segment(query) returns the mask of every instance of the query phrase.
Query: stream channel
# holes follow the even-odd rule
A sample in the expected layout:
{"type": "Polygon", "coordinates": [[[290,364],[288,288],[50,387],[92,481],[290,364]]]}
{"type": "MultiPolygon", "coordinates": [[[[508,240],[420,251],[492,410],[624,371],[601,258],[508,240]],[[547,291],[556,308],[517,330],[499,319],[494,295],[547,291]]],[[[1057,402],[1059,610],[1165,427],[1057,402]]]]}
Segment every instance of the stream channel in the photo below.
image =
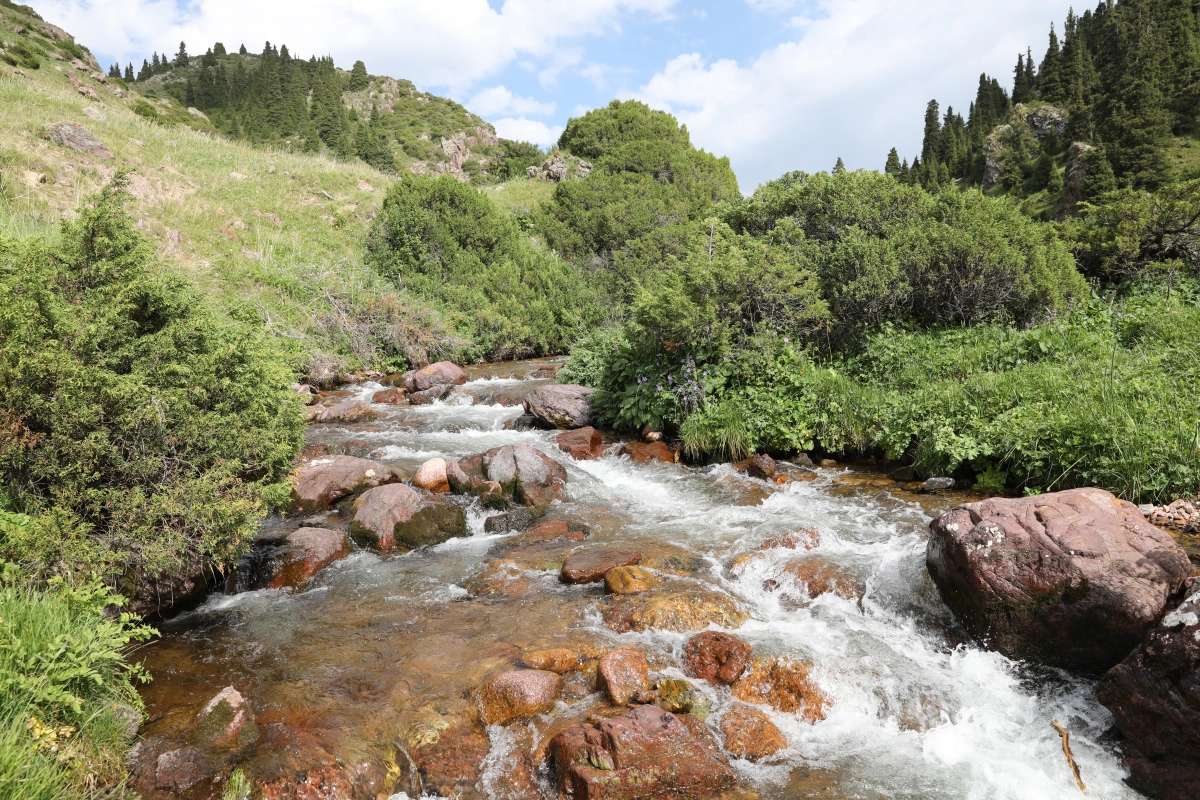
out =
{"type": "MultiPolygon", "coordinates": [[[[611,447],[601,460],[575,461],[555,445],[552,432],[506,429],[520,413],[519,397],[548,380],[529,377],[559,362],[536,361],[468,368],[471,380],[432,406],[378,405],[379,419],[358,425],[310,425],[309,448],[372,458],[410,476],[430,457],[460,458],[508,444],[529,443],[567,468],[569,501],[553,503],[547,515],[587,529],[589,538],[557,550],[504,551],[515,533],[485,533],[486,512],[474,500],[467,510],[468,536],[407,553],[383,555],[357,548],[298,588],[211,595],[200,607],[159,625],[163,636],[140,652],[155,679],[142,690],[149,716],[142,737],[167,736],[192,721],[212,696],[231,684],[248,699],[262,732],[254,757],[240,767],[257,784],[335,764],[370,778],[376,797],[432,791],[417,781],[420,769],[462,772],[461,797],[500,799],[531,796],[516,776],[531,769],[546,798],[554,797],[543,756],[549,736],[609,704],[586,675],[570,680],[555,710],[527,721],[484,728],[472,695],[492,675],[518,667],[522,651],[561,647],[642,650],[655,678],[684,678],[683,646],[692,633],[650,629],[617,633],[605,622],[605,584],[564,585],[557,572],[563,554],[578,546],[611,545],[637,549],[676,593],[741,609],[747,618],[727,629],[752,645],[756,657],[805,661],[829,704],[818,723],[760,706],[787,738],[788,749],[759,763],[730,759],[740,781],[735,798],[979,798],[1080,798],[1052,721],[1069,729],[1074,753],[1091,798],[1134,798],[1107,731],[1112,719],[1094,698],[1094,681],[1012,661],[969,642],[940,599],[924,565],[931,517],[969,497],[959,494],[913,495],[884,475],[840,466],[810,470],[781,463],[796,479],[782,486],[737,474],[729,464],[701,467],[632,461],[611,447]],[[764,542],[802,529],[819,531],[819,545],[801,555],[820,558],[855,590],[812,596],[786,567],[799,556],[794,549],[759,549],[764,542]],[[419,766],[413,752],[434,752],[419,766]]],[[[729,689],[693,679],[698,714],[720,743],[720,719],[733,702],[729,689]]],[[[264,530],[348,527],[346,504],[323,515],[267,520],[264,530]]],[[[382,386],[365,382],[346,390],[367,400],[382,386]]]]}

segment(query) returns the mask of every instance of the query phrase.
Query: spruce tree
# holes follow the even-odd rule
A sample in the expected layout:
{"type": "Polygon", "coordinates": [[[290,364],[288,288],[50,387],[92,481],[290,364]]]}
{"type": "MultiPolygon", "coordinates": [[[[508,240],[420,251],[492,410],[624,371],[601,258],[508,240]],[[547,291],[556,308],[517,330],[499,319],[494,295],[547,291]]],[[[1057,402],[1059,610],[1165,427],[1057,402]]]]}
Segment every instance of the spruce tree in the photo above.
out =
{"type": "Polygon", "coordinates": [[[218,56],[226,56],[227,54],[225,46],[220,41],[214,44],[212,49],[214,54],[218,56]]]}
{"type": "Polygon", "coordinates": [[[248,53],[247,49],[244,44],[241,44],[239,50],[239,55],[246,56],[248,53]]]}
{"type": "Polygon", "coordinates": [[[189,58],[185,43],[181,41],[180,44],[179,49],[173,61],[173,66],[178,67],[184,67],[188,66],[189,58]]]}
{"type": "Polygon", "coordinates": [[[118,66],[114,62],[110,67],[107,73],[108,77],[118,78],[122,77],[118,66]]]}
{"type": "Polygon", "coordinates": [[[890,151],[887,158],[884,173],[898,178],[902,173],[904,168],[902,164],[896,148],[894,146],[890,151]]]}
{"type": "Polygon", "coordinates": [[[155,75],[160,71],[160,60],[158,55],[156,51],[155,51],[150,62],[149,63],[149,67],[155,75]]]}
{"type": "Polygon", "coordinates": [[[126,67],[124,75],[124,79],[127,83],[131,83],[135,81],[132,63],[128,62],[126,67]]]}
{"type": "Polygon", "coordinates": [[[833,174],[836,175],[844,174],[846,172],[846,168],[844,164],[843,159],[839,156],[833,169],[833,174]]]}
{"type": "Polygon", "coordinates": [[[1014,82],[1012,96],[1013,103],[1027,103],[1033,99],[1034,91],[1034,87],[1027,82],[1028,75],[1023,54],[1019,54],[1017,63],[1014,72],[1014,82]]]}
{"type": "Polygon", "coordinates": [[[1038,73],[1037,82],[1038,93],[1041,99],[1049,103],[1060,104],[1066,100],[1061,74],[1062,68],[1059,41],[1052,22],[1049,37],[1048,48],[1038,73]]]}
{"type": "Polygon", "coordinates": [[[358,59],[354,64],[350,74],[347,90],[352,92],[359,91],[367,88],[369,84],[369,77],[364,62],[358,59]]]}
{"type": "Polygon", "coordinates": [[[142,67],[137,77],[137,81],[141,82],[149,79],[153,74],[149,63],[144,59],[142,67]]]}
{"type": "Polygon", "coordinates": [[[921,157],[923,161],[927,162],[932,158],[936,158],[936,154],[940,151],[941,125],[939,114],[939,105],[936,99],[929,102],[926,112],[921,157]]]}

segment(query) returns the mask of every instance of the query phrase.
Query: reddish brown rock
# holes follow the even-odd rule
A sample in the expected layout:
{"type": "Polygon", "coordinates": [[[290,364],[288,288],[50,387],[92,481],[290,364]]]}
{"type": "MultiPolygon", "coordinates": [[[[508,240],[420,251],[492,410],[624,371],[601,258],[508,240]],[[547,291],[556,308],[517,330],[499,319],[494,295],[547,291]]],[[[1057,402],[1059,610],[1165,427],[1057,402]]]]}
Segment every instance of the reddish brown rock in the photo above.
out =
{"type": "Polygon", "coordinates": [[[620,595],[641,593],[656,588],[662,584],[662,580],[656,575],[650,571],[637,566],[621,566],[609,570],[605,573],[604,578],[607,590],[611,593],[620,595]]]}
{"type": "MultiPolygon", "coordinates": [[[[493,481],[501,486],[506,496],[515,502],[530,506],[544,506],[556,499],[565,499],[566,472],[562,465],[542,453],[530,445],[522,443],[494,449],[482,455],[480,462],[480,468],[487,480],[493,481]]],[[[472,471],[460,461],[460,465],[468,476],[472,471]]]]}
{"type": "Polygon", "coordinates": [[[374,393],[372,398],[372,402],[378,404],[399,404],[407,402],[406,390],[402,388],[391,387],[374,393]]]}
{"type": "Polygon", "coordinates": [[[397,481],[398,477],[390,468],[370,460],[341,455],[314,460],[294,470],[291,476],[293,507],[303,511],[317,511],[327,508],[336,501],[354,493],[397,481]]]}
{"type": "Polygon", "coordinates": [[[649,689],[649,666],[643,654],[634,650],[621,649],[609,652],[600,658],[598,666],[598,676],[601,684],[608,693],[613,702],[619,705],[626,705],[638,694],[649,689]]]}
{"type": "Polygon", "coordinates": [[[765,542],[760,546],[760,550],[781,549],[801,549],[808,550],[813,549],[820,544],[821,536],[817,530],[809,528],[802,528],[797,531],[773,538],[765,542]]]}
{"type": "Polygon", "coordinates": [[[552,429],[571,429],[584,428],[590,425],[592,412],[590,396],[595,390],[583,386],[551,384],[537,387],[524,398],[523,404],[526,414],[535,418],[540,426],[552,429]]]}
{"type": "Polygon", "coordinates": [[[575,650],[567,648],[555,648],[544,650],[530,651],[522,654],[521,659],[523,664],[535,670],[546,670],[560,675],[564,673],[579,670],[583,662],[582,654],[575,650]]]}
{"type": "Polygon", "coordinates": [[[464,797],[479,797],[476,788],[481,776],[482,766],[490,749],[490,741],[484,732],[466,724],[461,724],[442,732],[435,742],[418,747],[413,751],[412,756],[421,778],[421,786],[425,793],[447,798],[464,797]]]}
{"type": "Polygon", "coordinates": [[[574,430],[566,431],[555,436],[554,440],[560,449],[568,453],[573,458],[577,460],[590,460],[602,457],[604,447],[600,434],[593,427],[584,427],[574,430]]]}
{"type": "Polygon", "coordinates": [[[769,480],[775,477],[777,469],[774,459],[765,454],[759,454],[734,465],[734,469],[755,478],[769,480]]]}
{"type": "Polygon", "coordinates": [[[695,588],[686,589],[657,591],[628,595],[615,595],[608,598],[601,611],[605,623],[616,632],[659,630],[681,633],[700,631],[712,625],[723,628],[737,628],[749,617],[733,597],[720,592],[695,588]]]}
{"type": "Polygon", "coordinates": [[[370,421],[376,419],[378,415],[367,402],[359,399],[350,399],[324,409],[316,416],[315,421],[322,423],[333,423],[352,424],[370,421]]]}
{"type": "Polygon", "coordinates": [[[793,561],[784,566],[784,571],[792,576],[797,582],[805,587],[811,599],[815,599],[827,593],[832,593],[849,600],[859,600],[865,590],[865,585],[857,575],[821,558],[810,557],[801,560],[793,561]]]}
{"type": "Polygon", "coordinates": [[[798,713],[803,720],[813,723],[825,719],[828,699],[808,674],[809,665],[784,659],[761,661],[756,659],[748,672],[734,684],[732,693],[735,698],[752,703],[765,704],[785,713],[798,713]]]}
{"type": "Polygon", "coordinates": [[[510,550],[538,543],[561,541],[565,543],[570,542],[581,541],[587,538],[587,534],[579,530],[572,530],[570,526],[566,521],[559,519],[541,521],[528,530],[505,542],[503,549],[510,550]]]}
{"type": "Polygon", "coordinates": [[[435,401],[444,398],[454,388],[452,384],[440,384],[429,389],[421,391],[412,392],[407,395],[409,402],[413,405],[420,405],[431,404],[435,401]]]}
{"type": "Polygon", "coordinates": [[[630,442],[623,445],[618,453],[623,456],[628,456],[634,461],[640,463],[677,463],[676,453],[667,445],[660,441],[651,443],[641,442],[630,442]]]}
{"type": "Polygon", "coordinates": [[[182,793],[212,776],[214,770],[209,766],[200,750],[192,745],[163,753],[157,759],[155,785],[157,789],[175,793],[182,793]]]}
{"type": "Polygon", "coordinates": [[[227,686],[211,699],[197,717],[195,729],[190,737],[194,744],[202,748],[213,762],[226,761],[235,762],[244,760],[253,754],[259,739],[259,731],[254,715],[244,697],[232,686],[227,686]]]}
{"type": "Polygon", "coordinates": [[[1175,610],[1168,614],[1133,653],[1106,673],[1097,686],[1097,697],[1113,714],[1117,728],[1123,736],[1121,751],[1130,773],[1129,784],[1142,793],[1157,800],[1191,800],[1200,796],[1200,578],[1190,578],[1185,601],[1175,610]]]}
{"type": "Polygon", "coordinates": [[[402,484],[392,484],[367,491],[356,500],[353,507],[354,515],[351,525],[351,533],[360,544],[373,547],[385,552],[397,547],[410,549],[439,543],[466,534],[465,514],[462,508],[446,500],[430,495],[423,495],[402,484]]]}
{"type": "Polygon", "coordinates": [[[488,683],[480,694],[483,721],[487,724],[504,725],[512,721],[547,712],[554,708],[563,686],[562,678],[554,671],[529,669],[503,673],[488,683]]]}
{"type": "Polygon", "coordinates": [[[285,540],[285,548],[279,560],[278,569],[267,584],[268,588],[296,587],[309,579],[326,566],[348,553],[344,533],[327,529],[305,527],[292,532],[285,540]]]}
{"type": "Polygon", "coordinates": [[[563,583],[583,584],[602,581],[606,572],[613,568],[639,564],[642,558],[639,551],[606,547],[596,547],[573,554],[564,561],[561,570],[560,576],[563,583]]]}
{"type": "Polygon", "coordinates": [[[736,777],[723,757],[699,739],[675,716],[655,706],[637,707],[623,716],[565,730],[554,737],[549,747],[560,796],[581,800],[639,800],[664,797],[677,797],[692,800],[714,796],[721,791],[735,785],[736,777]]]}
{"type": "Polygon", "coordinates": [[[1135,506],[1099,489],[1079,489],[1019,499],[996,498],[957,507],[934,521],[927,549],[927,567],[943,596],[965,627],[985,644],[1015,659],[1028,659],[1071,670],[1097,673],[1116,665],[1136,647],[1161,616],[1170,597],[1191,573],[1191,565],[1183,549],[1166,533],[1149,524],[1135,506]]]}
{"type": "Polygon", "coordinates": [[[412,482],[415,487],[437,494],[449,493],[451,489],[449,477],[449,465],[446,460],[439,458],[434,458],[423,463],[414,477],[412,482]]]}
{"type": "Polygon", "coordinates": [[[442,361],[417,370],[413,370],[400,377],[399,381],[410,394],[426,391],[438,386],[452,386],[461,385],[467,382],[467,375],[459,366],[447,361],[442,361]]]}
{"type": "Polygon", "coordinates": [[[765,713],[749,705],[735,704],[721,719],[720,727],[725,739],[725,749],[735,757],[757,762],[770,757],[787,748],[787,742],[781,731],[770,720],[765,713]]]}
{"type": "Polygon", "coordinates": [[[379,794],[383,789],[391,784],[386,773],[379,765],[366,761],[361,761],[350,764],[338,763],[326,763],[330,758],[325,752],[307,753],[301,757],[301,763],[316,763],[324,765],[310,769],[302,775],[282,777],[260,784],[261,800],[354,800],[387,796],[386,792],[379,794]]]}
{"type": "Polygon", "coordinates": [[[752,651],[750,645],[737,637],[722,632],[706,631],[690,638],[685,645],[684,656],[688,673],[697,678],[715,683],[730,685],[737,681],[751,661],[752,651]]]}

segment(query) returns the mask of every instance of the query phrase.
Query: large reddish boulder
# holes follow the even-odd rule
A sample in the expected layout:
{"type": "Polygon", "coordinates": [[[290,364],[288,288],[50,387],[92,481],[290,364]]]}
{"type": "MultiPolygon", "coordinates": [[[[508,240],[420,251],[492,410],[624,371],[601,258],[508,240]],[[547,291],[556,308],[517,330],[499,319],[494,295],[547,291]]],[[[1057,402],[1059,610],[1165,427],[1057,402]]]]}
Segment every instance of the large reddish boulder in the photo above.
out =
{"type": "Polygon", "coordinates": [[[634,550],[605,547],[597,547],[573,554],[564,560],[560,574],[561,580],[565,583],[582,584],[602,581],[606,572],[617,567],[635,565],[641,562],[642,554],[634,550]]]}
{"type": "Polygon", "coordinates": [[[1115,665],[1130,653],[1162,616],[1169,597],[1178,591],[1192,570],[1186,553],[1170,536],[1147,522],[1137,507],[1102,490],[1087,488],[1017,499],[995,498],[954,508],[935,521],[927,548],[927,567],[947,603],[974,637],[1013,658],[1028,659],[1067,669],[1098,673],[1115,665]]]}
{"type": "Polygon", "coordinates": [[[534,418],[540,426],[551,429],[570,429],[583,428],[590,425],[592,412],[590,396],[595,390],[583,386],[551,384],[537,387],[524,398],[523,405],[526,413],[534,418]]]}
{"type": "Polygon", "coordinates": [[[294,470],[290,477],[293,507],[303,511],[315,511],[325,509],[342,498],[361,491],[397,481],[399,477],[388,467],[369,460],[342,455],[318,458],[294,470]]]}
{"type": "Polygon", "coordinates": [[[268,588],[295,587],[309,579],[326,566],[347,553],[346,536],[341,532],[320,528],[304,527],[290,533],[284,541],[284,549],[277,560],[274,574],[267,583],[268,588]]]}
{"type": "Polygon", "coordinates": [[[336,423],[351,424],[370,421],[377,418],[378,414],[369,403],[359,399],[349,399],[319,411],[313,419],[317,422],[324,423],[336,423]]]}
{"type": "Polygon", "coordinates": [[[672,714],[651,704],[634,709],[623,716],[565,730],[552,739],[549,749],[560,795],[578,800],[636,800],[664,797],[697,798],[711,797],[736,784],[736,777],[725,759],[693,734],[685,724],[672,714]]]}
{"type": "Polygon", "coordinates": [[[447,493],[451,491],[450,473],[452,469],[449,462],[441,458],[435,458],[424,462],[418,470],[412,481],[415,487],[437,494],[447,493]]]}
{"type": "Polygon", "coordinates": [[[553,709],[562,690],[563,682],[559,674],[550,670],[529,669],[503,673],[486,684],[481,694],[482,716],[485,723],[503,725],[515,720],[547,712],[553,709]]]}
{"type": "Polygon", "coordinates": [[[367,491],[356,500],[353,507],[354,515],[351,525],[351,533],[359,543],[385,552],[397,547],[408,549],[437,544],[466,534],[465,514],[462,508],[448,501],[429,494],[422,494],[403,484],[392,484],[367,491]]]}
{"type": "MultiPolygon", "coordinates": [[[[545,506],[555,499],[565,499],[566,472],[562,465],[542,453],[526,443],[495,448],[482,455],[479,467],[487,479],[500,485],[505,495],[520,504],[531,506],[545,506]]],[[[459,462],[465,473],[469,476],[472,468],[459,462]]]]}
{"type": "Polygon", "coordinates": [[[765,704],[785,713],[798,713],[802,719],[813,723],[825,719],[829,700],[809,674],[809,665],[779,658],[768,660],[755,660],[750,670],[734,684],[732,693],[735,698],[752,703],[765,704]]]}
{"type": "Polygon", "coordinates": [[[618,705],[625,705],[640,693],[649,690],[649,666],[644,654],[634,650],[623,649],[609,652],[600,658],[597,670],[600,684],[605,688],[613,702],[618,705]]]}
{"type": "Polygon", "coordinates": [[[715,683],[730,685],[737,681],[752,660],[752,650],[749,644],[739,638],[729,634],[715,631],[706,631],[690,638],[686,643],[684,649],[684,657],[688,673],[697,678],[715,683]]]}
{"type": "Polygon", "coordinates": [[[736,757],[756,762],[768,758],[787,747],[786,739],[780,730],[770,720],[765,713],[752,706],[736,703],[721,719],[720,727],[725,739],[725,749],[736,757]]]}
{"type": "Polygon", "coordinates": [[[776,463],[771,456],[764,454],[759,454],[734,465],[735,470],[746,474],[752,477],[767,480],[773,479],[777,471],[776,463]]]}
{"type": "Polygon", "coordinates": [[[452,386],[461,385],[467,382],[467,375],[459,366],[447,361],[442,361],[430,365],[423,368],[406,372],[398,381],[409,394],[426,391],[439,386],[452,386]]]}
{"type": "Polygon", "coordinates": [[[630,442],[623,445],[618,453],[623,456],[628,456],[634,461],[640,463],[676,463],[676,453],[662,441],[649,443],[643,442],[630,442]]]}
{"type": "Polygon", "coordinates": [[[1184,603],[1165,617],[1134,652],[1104,675],[1097,687],[1098,698],[1113,714],[1117,727],[1123,735],[1122,752],[1131,774],[1129,782],[1135,789],[1156,800],[1189,800],[1200,797],[1200,579],[1191,578],[1184,603]]]}
{"type": "Polygon", "coordinates": [[[604,448],[603,442],[598,431],[591,427],[585,427],[574,430],[565,431],[555,436],[554,440],[558,447],[576,460],[590,460],[602,457],[604,448]]]}

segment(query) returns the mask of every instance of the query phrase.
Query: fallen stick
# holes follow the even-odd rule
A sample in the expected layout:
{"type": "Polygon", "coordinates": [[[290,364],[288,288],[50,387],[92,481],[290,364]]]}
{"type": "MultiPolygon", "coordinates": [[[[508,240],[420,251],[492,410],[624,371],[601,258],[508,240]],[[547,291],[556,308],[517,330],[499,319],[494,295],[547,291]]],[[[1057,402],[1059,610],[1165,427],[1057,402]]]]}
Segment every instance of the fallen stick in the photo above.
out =
{"type": "Polygon", "coordinates": [[[1081,791],[1084,795],[1088,794],[1087,789],[1081,778],[1079,768],[1073,757],[1069,742],[1069,734],[1057,721],[1053,721],[1052,726],[1060,735],[1062,742],[1062,748],[1067,760],[1070,769],[1081,791]]]}

